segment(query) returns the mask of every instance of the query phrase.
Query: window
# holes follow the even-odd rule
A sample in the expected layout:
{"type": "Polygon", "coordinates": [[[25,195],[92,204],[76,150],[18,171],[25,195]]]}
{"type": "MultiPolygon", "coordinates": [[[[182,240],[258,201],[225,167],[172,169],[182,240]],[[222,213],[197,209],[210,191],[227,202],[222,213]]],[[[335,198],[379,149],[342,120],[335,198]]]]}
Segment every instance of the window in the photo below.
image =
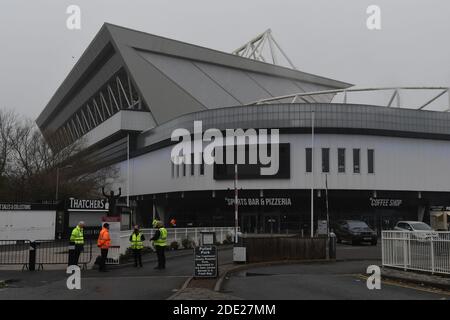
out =
{"type": "Polygon", "coordinates": [[[191,172],[191,176],[194,176],[195,172],[194,156],[193,152],[191,155],[191,166],[190,164],[191,172]]]}
{"type": "Polygon", "coordinates": [[[329,159],[330,149],[328,148],[322,148],[322,172],[324,173],[328,173],[330,172],[329,159]]]}
{"type": "Polygon", "coordinates": [[[345,173],[345,148],[338,148],[338,172],[341,173],[345,173]]]}
{"type": "Polygon", "coordinates": [[[204,175],[204,170],[205,168],[203,158],[203,153],[201,153],[200,156],[200,175],[204,175]]]}
{"type": "Polygon", "coordinates": [[[306,148],[306,171],[307,173],[311,173],[312,171],[312,148],[306,148]]]}
{"type": "Polygon", "coordinates": [[[374,149],[368,149],[368,172],[369,174],[373,174],[374,172],[374,149]]]}
{"type": "Polygon", "coordinates": [[[360,149],[353,149],[353,172],[359,174],[360,172],[360,149]]]}

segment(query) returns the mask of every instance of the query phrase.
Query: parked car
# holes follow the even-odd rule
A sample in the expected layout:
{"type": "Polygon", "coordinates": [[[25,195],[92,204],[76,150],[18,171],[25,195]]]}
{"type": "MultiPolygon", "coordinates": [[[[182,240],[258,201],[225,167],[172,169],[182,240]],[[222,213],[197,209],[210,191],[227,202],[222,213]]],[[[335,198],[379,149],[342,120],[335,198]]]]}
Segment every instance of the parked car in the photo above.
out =
{"type": "Polygon", "coordinates": [[[356,245],[362,242],[370,242],[371,245],[377,245],[377,236],[376,232],[369,227],[364,221],[354,220],[339,220],[334,226],[334,232],[337,238],[337,242],[340,243],[343,241],[348,241],[352,243],[352,245],[356,245]]]}
{"type": "Polygon", "coordinates": [[[399,221],[394,228],[394,230],[401,231],[409,232],[413,232],[413,238],[416,239],[422,240],[429,239],[437,239],[439,238],[439,234],[435,231],[427,224],[423,222],[417,221],[399,221]]]}

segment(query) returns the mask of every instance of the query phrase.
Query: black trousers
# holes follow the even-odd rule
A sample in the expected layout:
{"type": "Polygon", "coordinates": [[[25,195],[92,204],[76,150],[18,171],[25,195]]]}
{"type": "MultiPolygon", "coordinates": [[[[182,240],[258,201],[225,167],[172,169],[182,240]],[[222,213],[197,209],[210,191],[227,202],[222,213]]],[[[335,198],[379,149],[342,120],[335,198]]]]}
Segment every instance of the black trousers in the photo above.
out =
{"type": "Polygon", "coordinates": [[[99,271],[107,270],[106,269],[106,262],[108,253],[108,249],[101,249],[101,258],[99,267],[99,271]]]}
{"type": "Polygon", "coordinates": [[[135,266],[139,266],[138,265],[142,267],[143,266],[142,261],[142,257],[141,255],[142,249],[132,249],[133,254],[134,258],[134,262],[135,266]]]}
{"type": "Polygon", "coordinates": [[[75,248],[71,250],[69,248],[69,252],[68,265],[78,265],[80,255],[84,248],[83,249],[83,245],[75,245],[75,248]]]}
{"type": "Polygon", "coordinates": [[[166,263],[165,254],[165,246],[159,246],[155,245],[156,253],[157,253],[158,263],[158,267],[161,268],[165,268],[165,261],[166,263]]]}

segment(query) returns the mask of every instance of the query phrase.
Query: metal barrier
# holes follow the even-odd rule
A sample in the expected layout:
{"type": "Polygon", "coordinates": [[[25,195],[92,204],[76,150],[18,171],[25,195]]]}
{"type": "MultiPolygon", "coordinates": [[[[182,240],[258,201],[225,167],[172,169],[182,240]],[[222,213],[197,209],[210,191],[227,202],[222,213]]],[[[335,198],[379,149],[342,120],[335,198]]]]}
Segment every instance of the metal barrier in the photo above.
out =
{"type": "MultiPolygon", "coordinates": [[[[22,265],[24,270],[26,268],[31,271],[35,270],[36,265],[42,270],[44,265],[68,264],[69,254],[69,241],[65,240],[38,240],[32,242],[28,240],[0,240],[0,265],[22,265]]],[[[92,258],[92,242],[88,241],[84,244],[84,250],[81,252],[78,263],[86,268],[88,263],[90,263],[92,258]]]]}
{"type": "Polygon", "coordinates": [[[407,270],[413,270],[433,273],[450,274],[450,232],[420,231],[415,232],[393,231],[382,231],[382,265],[391,267],[400,268],[407,270]]]}
{"type": "MultiPolygon", "coordinates": [[[[54,264],[68,264],[69,250],[70,246],[68,240],[53,240],[51,241],[38,241],[34,242],[36,245],[36,264],[41,266],[45,264],[53,265],[54,264]]],[[[78,262],[81,265],[85,266],[91,261],[92,257],[92,241],[86,241],[84,245],[83,250],[80,254],[78,262]]]]}
{"type": "Polygon", "coordinates": [[[26,240],[0,240],[0,265],[26,265],[29,261],[30,241],[26,240]]]}
{"type": "MultiPolygon", "coordinates": [[[[230,236],[232,240],[234,239],[235,229],[234,227],[205,227],[203,228],[167,228],[168,231],[167,242],[170,246],[170,243],[175,241],[179,243],[180,248],[184,239],[189,239],[197,246],[200,242],[201,232],[214,232],[216,236],[216,242],[222,243],[230,236]]],[[[124,255],[126,251],[130,246],[129,238],[133,230],[128,230],[126,231],[121,231],[121,240],[120,253],[124,255]]],[[[150,247],[150,240],[153,236],[155,232],[155,229],[140,229],[141,233],[145,236],[144,247],[150,247]]]]}

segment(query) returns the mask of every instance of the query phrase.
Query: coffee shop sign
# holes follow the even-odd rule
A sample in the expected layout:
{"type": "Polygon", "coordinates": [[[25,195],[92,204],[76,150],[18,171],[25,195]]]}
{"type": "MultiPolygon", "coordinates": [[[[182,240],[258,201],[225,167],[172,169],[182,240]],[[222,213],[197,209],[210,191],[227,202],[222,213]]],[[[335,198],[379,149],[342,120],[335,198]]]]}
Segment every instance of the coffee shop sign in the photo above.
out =
{"type": "Polygon", "coordinates": [[[403,200],[399,199],[384,199],[370,198],[370,202],[372,207],[398,207],[402,205],[403,200]]]}
{"type": "MultiPolygon", "coordinates": [[[[290,206],[292,205],[291,198],[239,198],[238,201],[238,205],[241,206],[255,206],[259,205],[264,206],[290,206]]],[[[233,198],[225,198],[226,203],[230,206],[235,204],[235,199],[233,198]]]]}

